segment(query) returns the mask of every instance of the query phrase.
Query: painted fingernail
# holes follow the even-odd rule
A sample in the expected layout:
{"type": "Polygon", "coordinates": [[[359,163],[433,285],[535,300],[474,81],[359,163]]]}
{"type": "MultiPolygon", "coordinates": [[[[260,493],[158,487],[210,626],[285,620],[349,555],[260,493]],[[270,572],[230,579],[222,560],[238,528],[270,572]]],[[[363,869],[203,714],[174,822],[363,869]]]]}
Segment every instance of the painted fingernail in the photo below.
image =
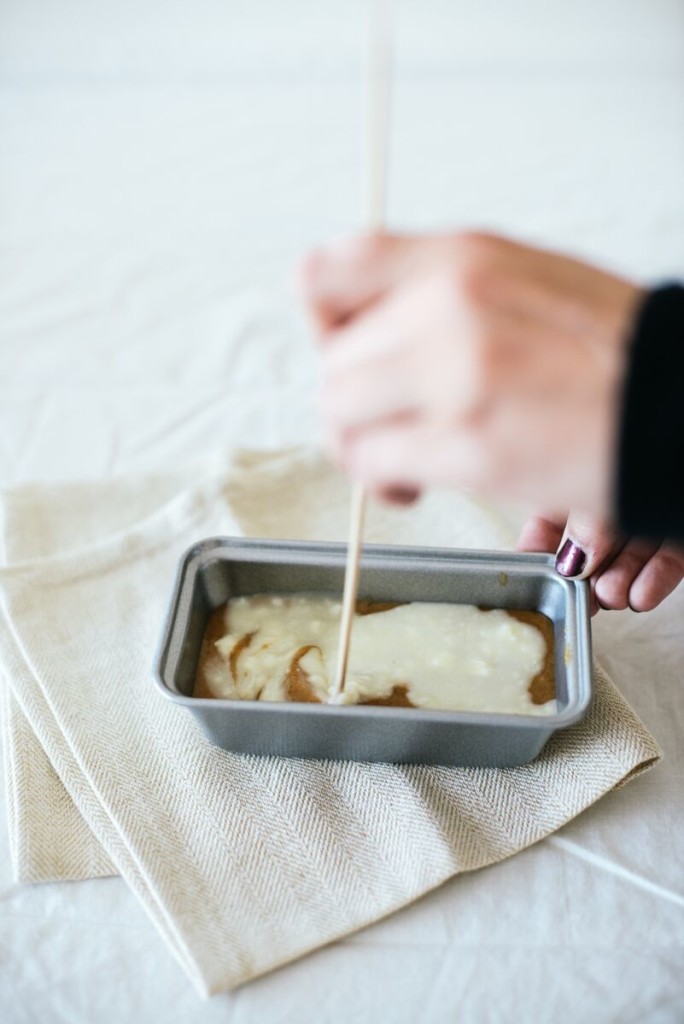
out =
{"type": "Polygon", "coordinates": [[[565,577],[574,577],[580,575],[583,570],[586,563],[586,554],[581,548],[568,538],[564,543],[558,552],[556,559],[555,566],[556,571],[561,575],[565,577]]]}
{"type": "Polygon", "coordinates": [[[380,493],[381,500],[398,505],[407,505],[411,504],[417,500],[419,496],[419,492],[416,488],[395,486],[384,488],[380,493]]]}

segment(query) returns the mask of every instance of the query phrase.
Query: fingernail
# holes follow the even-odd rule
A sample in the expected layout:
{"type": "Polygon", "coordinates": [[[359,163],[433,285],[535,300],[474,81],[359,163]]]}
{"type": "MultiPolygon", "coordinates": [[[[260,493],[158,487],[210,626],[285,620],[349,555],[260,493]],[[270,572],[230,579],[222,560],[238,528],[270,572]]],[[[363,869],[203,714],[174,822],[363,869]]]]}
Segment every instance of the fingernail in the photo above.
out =
{"type": "Polygon", "coordinates": [[[396,486],[383,489],[380,493],[381,499],[387,502],[399,505],[407,505],[411,504],[417,500],[419,496],[419,491],[413,488],[396,486]]]}
{"type": "Polygon", "coordinates": [[[586,554],[581,548],[568,538],[564,543],[558,552],[556,559],[555,566],[556,571],[561,575],[565,577],[574,577],[580,575],[583,570],[586,563],[586,554]]]}

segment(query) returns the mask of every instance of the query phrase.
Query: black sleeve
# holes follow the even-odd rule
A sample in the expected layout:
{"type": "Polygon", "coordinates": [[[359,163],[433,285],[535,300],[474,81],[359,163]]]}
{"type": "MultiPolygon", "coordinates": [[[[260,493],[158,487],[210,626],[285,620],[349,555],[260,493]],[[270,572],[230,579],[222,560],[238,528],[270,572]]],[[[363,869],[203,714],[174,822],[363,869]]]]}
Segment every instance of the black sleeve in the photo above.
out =
{"type": "Polygon", "coordinates": [[[617,517],[620,528],[627,534],[662,539],[684,540],[684,286],[672,285],[656,289],[648,294],[637,316],[628,355],[617,463],[617,517]]]}

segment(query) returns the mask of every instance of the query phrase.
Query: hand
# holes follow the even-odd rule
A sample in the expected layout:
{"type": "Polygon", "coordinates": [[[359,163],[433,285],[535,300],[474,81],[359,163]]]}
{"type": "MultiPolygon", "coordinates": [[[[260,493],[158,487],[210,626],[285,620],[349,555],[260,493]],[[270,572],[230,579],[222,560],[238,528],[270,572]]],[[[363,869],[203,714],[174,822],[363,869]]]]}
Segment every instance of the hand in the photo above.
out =
{"type": "Polygon", "coordinates": [[[641,294],[634,285],[570,259],[534,250],[493,236],[458,234],[420,237],[376,236],[339,244],[311,255],[301,271],[304,296],[322,342],[322,407],[333,457],[371,490],[408,497],[430,484],[446,484],[531,501],[556,512],[574,506],[608,519],[611,510],[615,438],[628,329],[641,294]]]}
{"type": "Polygon", "coordinates": [[[619,537],[605,524],[584,514],[572,513],[565,519],[533,517],[524,525],[516,548],[521,551],[558,552],[556,566],[562,576],[590,579],[592,616],[600,609],[621,610],[629,607],[638,612],[653,610],[670,594],[684,577],[684,549],[668,543],[662,545],[632,538],[619,537]]]}

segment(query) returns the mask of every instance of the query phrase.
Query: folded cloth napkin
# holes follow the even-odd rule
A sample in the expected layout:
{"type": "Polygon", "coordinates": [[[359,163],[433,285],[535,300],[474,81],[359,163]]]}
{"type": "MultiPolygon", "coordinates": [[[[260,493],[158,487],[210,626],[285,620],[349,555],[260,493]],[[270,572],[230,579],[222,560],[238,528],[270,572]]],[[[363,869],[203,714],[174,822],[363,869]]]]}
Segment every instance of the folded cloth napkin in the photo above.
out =
{"type": "MultiPolygon", "coordinates": [[[[202,537],[225,534],[343,540],[347,529],[348,497],[345,483],[312,451],[295,452],[239,456],[229,465],[216,464],[162,477],[84,485],[19,489],[6,495],[2,504],[5,566],[1,571],[0,663],[5,681],[3,704],[11,846],[17,878],[29,881],[122,874],[199,990],[208,994],[235,986],[396,910],[456,874],[497,862],[549,834],[611,789],[659,759],[658,746],[600,669],[596,669],[596,697],[586,721],[554,737],[534,764],[514,769],[467,769],[291,760],[229,754],[210,745],[190,715],[165,701],[151,683],[151,669],[177,561],[184,550],[202,537]]],[[[508,535],[491,509],[462,495],[432,494],[412,510],[372,509],[366,534],[368,541],[487,547],[508,546],[508,535]]]]}

